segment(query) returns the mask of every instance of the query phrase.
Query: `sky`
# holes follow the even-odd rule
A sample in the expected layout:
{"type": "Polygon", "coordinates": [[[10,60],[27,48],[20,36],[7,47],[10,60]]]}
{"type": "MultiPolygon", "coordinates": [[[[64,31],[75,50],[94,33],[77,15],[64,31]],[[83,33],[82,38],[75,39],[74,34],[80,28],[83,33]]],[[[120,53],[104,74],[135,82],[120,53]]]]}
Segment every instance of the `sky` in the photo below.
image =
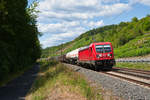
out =
{"type": "MultiPolygon", "coordinates": [[[[132,17],[136,17],[139,19],[144,17],[149,14],[150,14],[150,0],[36,0],[40,3],[36,9],[40,11],[38,15],[37,22],[38,29],[43,35],[39,38],[41,45],[42,43],[42,48],[51,47],[49,46],[54,46],[74,40],[77,37],[83,33],[94,28],[96,28],[101,27],[106,25],[117,24],[123,21],[131,21],[132,17]]],[[[29,4],[31,4],[33,0],[29,0],[29,4]]]]}

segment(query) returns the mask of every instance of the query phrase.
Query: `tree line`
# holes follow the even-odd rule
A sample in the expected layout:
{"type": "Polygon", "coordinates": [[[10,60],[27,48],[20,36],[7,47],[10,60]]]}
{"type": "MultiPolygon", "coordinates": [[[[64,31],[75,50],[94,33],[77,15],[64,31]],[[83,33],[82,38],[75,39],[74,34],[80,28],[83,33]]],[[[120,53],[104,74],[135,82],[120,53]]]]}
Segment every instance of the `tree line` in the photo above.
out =
{"type": "Polygon", "coordinates": [[[33,13],[35,4],[37,3],[34,3],[32,6],[27,8],[28,5],[28,1],[26,0],[0,0],[0,80],[1,80],[7,75],[10,73],[14,73],[20,70],[22,70],[28,66],[34,63],[35,63],[36,59],[40,57],[41,53],[41,49],[38,37],[40,34],[38,31],[36,23],[36,17],[33,13]]]}

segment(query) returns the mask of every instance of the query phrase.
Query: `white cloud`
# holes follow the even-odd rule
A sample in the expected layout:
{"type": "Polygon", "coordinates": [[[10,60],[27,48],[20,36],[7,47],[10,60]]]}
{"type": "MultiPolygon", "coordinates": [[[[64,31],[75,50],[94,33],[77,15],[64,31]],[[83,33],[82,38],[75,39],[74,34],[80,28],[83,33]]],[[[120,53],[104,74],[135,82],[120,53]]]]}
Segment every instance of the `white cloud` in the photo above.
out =
{"type": "Polygon", "coordinates": [[[108,5],[106,5],[101,8],[103,9],[99,14],[99,16],[107,16],[105,15],[110,16],[116,14],[122,13],[124,11],[130,9],[130,6],[128,4],[116,3],[118,4],[114,4],[110,6],[108,5]]]}
{"type": "Polygon", "coordinates": [[[133,4],[139,3],[150,6],[150,0],[130,0],[130,4],[132,5],[133,4]]]}
{"type": "Polygon", "coordinates": [[[104,24],[103,20],[99,20],[101,21],[84,21],[83,23],[84,25],[89,27],[89,29],[91,29],[99,27],[104,26],[104,24]]]}
{"type": "MultiPolygon", "coordinates": [[[[42,20],[42,18],[47,17],[51,19],[55,19],[70,20],[88,19],[90,18],[91,19],[98,16],[112,15],[115,14],[120,13],[130,8],[128,4],[118,3],[110,5],[102,4],[103,0],[72,0],[68,0],[66,3],[66,0],[54,0],[56,1],[50,0],[46,0],[42,2],[41,1],[39,8],[38,8],[41,12],[42,20]]],[[[109,0],[107,0],[107,2],[112,2],[109,0]]],[[[114,0],[117,1],[119,0],[114,0]]]]}
{"type": "Polygon", "coordinates": [[[107,3],[117,3],[121,0],[101,0],[102,2],[107,3]]]}
{"type": "Polygon", "coordinates": [[[81,27],[79,27],[71,31],[69,31],[65,33],[53,34],[49,37],[48,37],[42,41],[41,42],[42,46],[43,44],[43,48],[47,47],[48,46],[52,46],[60,44],[66,42],[71,39],[73,39],[80,35],[81,35],[81,33],[85,31],[85,29],[81,27]]]}
{"type": "Polygon", "coordinates": [[[93,27],[99,27],[104,25],[103,20],[95,22],[92,22],[94,21],[89,22],[89,26],[91,27],[95,26],[93,27]]]}
{"type": "Polygon", "coordinates": [[[140,0],[139,2],[145,5],[149,5],[150,7],[150,0],[140,0]]]}
{"type": "Polygon", "coordinates": [[[100,21],[96,21],[93,19],[105,16],[110,16],[121,13],[126,10],[130,9],[130,5],[126,3],[120,3],[120,0],[42,0],[44,1],[40,1],[39,6],[37,9],[42,13],[39,14],[38,23],[38,27],[41,32],[45,34],[51,34],[50,37],[46,37],[44,41],[42,38],[41,43],[42,43],[44,47],[49,46],[60,44],[60,42],[65,41],[69,41],[80,35],[82,33],[90,29],[98,27],[105,25],[102,19],[98,20],[100,21]]]}
{"type": "Polygon", "coordinates": [[[38,27],[40,31],[44,33],[44,32],[47,33],[53,34],[58,33],[67,32],[69,28],[70,29],[74,28],[79,27],[80,23],[81,22],[75,21],[69,22],[63,21],[65,22],[57,23],[51,23],[47,24],[39,23],[38,27]]]}

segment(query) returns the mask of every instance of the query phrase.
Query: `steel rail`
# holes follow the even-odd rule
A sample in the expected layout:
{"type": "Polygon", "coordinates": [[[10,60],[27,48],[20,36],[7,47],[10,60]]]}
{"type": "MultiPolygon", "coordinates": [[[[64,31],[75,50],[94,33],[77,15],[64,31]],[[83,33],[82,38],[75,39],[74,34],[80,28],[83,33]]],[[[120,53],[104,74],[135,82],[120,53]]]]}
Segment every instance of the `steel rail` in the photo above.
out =
{"type": "Polygon", "coordinates": [[[133,73],[124,72],[120,71],[116,71],[112,70],[114,72],[123,74],[133,76],[145,79],[150,80],[150,76],[144,76],[144,74],[142,72],[143,75],[139,75],[142,73],[136,74],[135,72],[133,73]]]}
{"type": "Polygon", "coordinates": [[[148,83],[147,83],[133,79],[125,77],[119,75],[115,75],[115,74],[105,72],[101,72],[101,73],[112,76],[122,79],[135,83],[141,85],[146,86],[150,88],[150,84],[148,83]]]}
{"type": "Polygon", "coordinates": [[[135,69],[123,68],[117,67],[113,67],[112,71],[114,69],[115,70],[119,70],[131,72],[139,73],[143,74],[150,75],[150,71],[144,70],[135,69]]]}

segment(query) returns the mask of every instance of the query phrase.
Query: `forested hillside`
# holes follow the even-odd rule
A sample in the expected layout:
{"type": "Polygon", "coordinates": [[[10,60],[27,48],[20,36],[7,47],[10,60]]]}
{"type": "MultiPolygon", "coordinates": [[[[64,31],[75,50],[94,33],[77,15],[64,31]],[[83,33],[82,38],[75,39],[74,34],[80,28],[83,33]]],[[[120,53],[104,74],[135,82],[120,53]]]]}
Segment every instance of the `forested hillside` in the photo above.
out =
{"type": "Polygon", "coordinates": [[[138,56],[145,55],[149,53],[150,53],[150,15],[147,15],[147,16],[141,19],[138,19],[135,17],[131,19],[131,22],[122,22],[117,25],[110,25],[102,27],[88,31],[84,33],[74,40],[65,44],[53,47],[50,47],[43,50],[42,57],[46,57],[51,56],[60,55],[60,51],[62,47],[63,48],[62,50],[64,54],[74,49],[84,46],[88,45],[93,42],[100,42],[107,41],[112,42],[115,52],[115,57],[123,57],[138,56]]]}
{"type": "Polygon", "coordinates": [[[28,1],[26,0],[1,0],[0,3],[0,80],[4,79],[5,78],[12,73],[14,73],[20,71],[33,64],[34,62],[35,64],[36,59],[40,57],[41,51],[40,44],[38,39],[38,35],[40,34],[37,29],[36,22],[36,15],[32,14],[34,12],[34,8],[36,5],[36,3],[35,3],[29,8],[27,8],[28,1]]]}

